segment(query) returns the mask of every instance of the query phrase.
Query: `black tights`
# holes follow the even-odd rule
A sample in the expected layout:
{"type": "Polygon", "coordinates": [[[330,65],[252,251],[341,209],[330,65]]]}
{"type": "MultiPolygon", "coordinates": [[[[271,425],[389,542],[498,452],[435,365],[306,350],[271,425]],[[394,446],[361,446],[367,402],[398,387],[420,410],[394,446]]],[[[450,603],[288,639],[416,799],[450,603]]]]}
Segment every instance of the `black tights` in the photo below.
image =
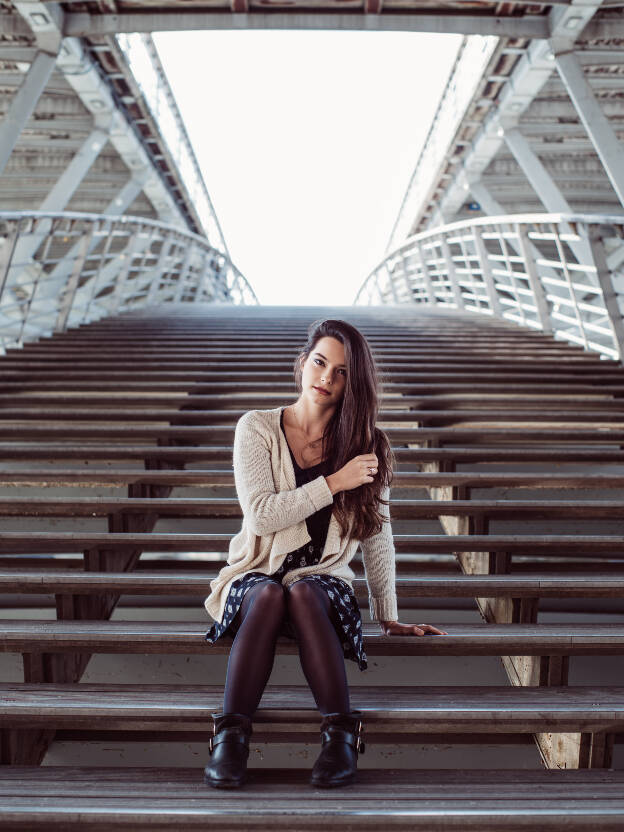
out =
{"type": "Polygon", "coordinates": [[[349,695],[342,646],[330,618],[331,603],[325,591],[313,582],[300,579],[288,588],[272,580],[264,581],[252,587],[246,592],[236,617],[241,622],[233,642],[228,663],[224,695],[223,711],[227,713],[237,712],[253,716],[269,678],[274,660],[276,642],[284,615],[288,613],[297,633],[301,666],[321,714],[350,711],[349,695]]]}

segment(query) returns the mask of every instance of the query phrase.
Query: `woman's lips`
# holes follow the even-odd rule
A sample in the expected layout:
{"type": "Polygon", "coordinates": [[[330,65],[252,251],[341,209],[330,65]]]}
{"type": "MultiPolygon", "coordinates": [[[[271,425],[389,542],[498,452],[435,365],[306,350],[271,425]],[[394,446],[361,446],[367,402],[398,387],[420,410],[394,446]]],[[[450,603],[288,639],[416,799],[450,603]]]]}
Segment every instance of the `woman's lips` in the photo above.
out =
{"type": "Polygon", "coordinates": [[[318,387],[314,386],[313,389],[317,390],[319,392],[324,395],[330,395],[329,393],[318,387]]]}

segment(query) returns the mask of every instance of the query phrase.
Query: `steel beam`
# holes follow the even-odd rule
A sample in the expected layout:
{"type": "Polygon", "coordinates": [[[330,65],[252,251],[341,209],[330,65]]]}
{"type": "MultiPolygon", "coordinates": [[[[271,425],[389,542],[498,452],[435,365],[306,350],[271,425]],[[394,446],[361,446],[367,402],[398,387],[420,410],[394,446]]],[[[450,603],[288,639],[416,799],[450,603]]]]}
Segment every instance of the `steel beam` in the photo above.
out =
{"type": "Polygon", "coordinates": [[[617,195],[620,201],[624,206],[624,146],[620,143],[610,122],[603,112],[599,102],[585,76],[577,55],[571,51],[561,54],[555,54],[556,67],[580,118],[590,138],[617,195]]]}
{"type": "MultiPolygon", "coordinates": [[[[537,196],[549,213],[556,213],[571,214],[573,211],[557,185],[518,128],[504,129],[504,139],[507,145],[537,196]]],[[[584,241],[572,242],[568,244],[580,262],[591,263],[589,247],[584,241]]]]}
{"type": "Polygon", "coordinates": [[[64,36],[95,37],[114,34],[142,32],[209,30],[348,30],[450,33],[469,35],[488,35],[517,38],[546,38],[551,34],[547,17],[535,15],[501,17],[480,15],[454,14],[387,14],[282,12],[225,13],[217,12],[199,12],[180,9],[166,11],[111,14],[92,14],[85,12],[66,13],[64,36]]]}
{"type": "Polygon", "coordinates": [[[43,91],[54,69],[57,56],[43,51],[38,51],[18,89],[4,118],[0,124],[0,176],[3,172],[22,131],[32,114],[43,91]]]}
{"type": "MultiPolygon", "coordinates": [[[[80,254],[81,241],[78,241],[69,251],[62,261],[57,264],[50,274],[46,277],[45,282],[38,281],[32,295],[30,309],[35,314],[46,309],[52,299],[54,299],[65,285],[72,272],[74,263],[80,254]]],[[[148,171],[134,174],[111,201],[103,212],[107,215],[119,215],[124,214],[141,190],[148,171]]],[[[87,255],[91,253],[97,243],[97,239],[90,235],[87,255]]],[[[94,277],[86,283],[91,286],[94,277]]]]}
{"type": "MultiPolygon", "coordinates": [[[[62,211],[69,201],[100,152],[108,139],[108,133],[99,127],[91,132],[40,206],[40,211],[62,211]]],[[[42,241],[49,232],[51,227],[51,222],[43,220],[34,233],[22,236],[18,241],[13,260],[15,264],[10,270],[9,285],[14,285],[20,281],[25,270],[31,268],[39,268],[31,261],[42,241]]],[[[26,280],[30,279],[26,274],[26,280]]]]}
{"type": "Polygon", "coordinates": [[[62,211],[69,201],[109,139],[109,132],[100,128],[96,128],[90,133],[77,152],[41,205],[39,210],[46,211],[62,211]]]}
{"type": "MultiPolygon", "coordinates": [[[[520,54],[520,58],[500,93],[490,105],[489,115],[482,122],[476,135],[472,138],[471,146],[461,166],[456,166],[450,180],[441,180],[440,177],[450,159],[458,153],[455,141],[456,131],[450,134],[446,130],[447,121],[441,120],[436,140],[447,147],[445,158],[433,180],[427,176],[427,187],[421,190],[417,202],[408,200],[411,185],[419,175],[420,166],[426,164],[425,150],[421,153],[391,233],[386,251],[390,251],[402,241],[404,229],[417,229],[427,208],[431,206],[432,194],[438,189],[443,189],[443,196],[434,200],[444,214],[454,216],[466,197],[458,177],[463,173],[472,178],[480,177],[498,152],[503,140],[496,134],[501,119],[518,119],[527,109],[555,70],[555,64],[552,58],[552,41],[556,39],[558,43],[568,42],[588,32],[590,19],[600,7],[603,0],[575,1],[553,7],[546,18],[550,31],[547,39],[534,38],[520,54]]],[[[461,71],[458,65],[448,81],[442,101],[453,84],[464,82],[456,73],[461,71]]],[[[462,124],[466,124],[466,117],[462,116],[462,124]]],[[[606,33],[603,37],[616,37],[606,33]]]]}
{"type": "Polygon", "coordinates": [[[568,203],[562,195],[560,190],[542,163],[518,128],[504,129],[504,140],[536,194],[549,213],[573,213],[568,203]]]}

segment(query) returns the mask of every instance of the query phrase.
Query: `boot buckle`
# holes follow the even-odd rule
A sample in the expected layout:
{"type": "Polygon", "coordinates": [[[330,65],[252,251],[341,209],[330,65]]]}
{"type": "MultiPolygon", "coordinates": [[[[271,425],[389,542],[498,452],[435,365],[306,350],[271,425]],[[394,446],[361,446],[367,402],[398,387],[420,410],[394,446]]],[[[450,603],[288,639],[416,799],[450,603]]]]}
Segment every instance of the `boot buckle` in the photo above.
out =
{"type": "Polygon", "coordinates": [[[214,750],[214,744],[213,740],[216,735],[216,722],[214,722],[213,725],[213,735],[209,737],[209,750],[210,754],[212,754],[214,750]]]}
{"type": "Polygon", "coordinates": [[[365,749],[365,744],[362,738],[363,722],[359,718],[357,727],[356,744],[356,751],[359,753],[364,753],[365,749]]]}

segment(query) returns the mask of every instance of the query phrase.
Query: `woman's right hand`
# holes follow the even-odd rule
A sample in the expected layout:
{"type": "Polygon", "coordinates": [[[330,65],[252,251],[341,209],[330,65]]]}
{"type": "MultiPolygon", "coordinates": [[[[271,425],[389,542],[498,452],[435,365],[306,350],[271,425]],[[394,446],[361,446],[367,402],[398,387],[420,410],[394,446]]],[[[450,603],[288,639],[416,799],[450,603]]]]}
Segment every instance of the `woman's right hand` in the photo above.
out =
{"type": "Polygon", "coordinates": [[[356,488],[365,483],[373,482],[378,470],[378,458],[374,453],[359,455],[353,458],[335,473],[326,478],[332,494],[344,490],[351,490],[356,488]]]}

